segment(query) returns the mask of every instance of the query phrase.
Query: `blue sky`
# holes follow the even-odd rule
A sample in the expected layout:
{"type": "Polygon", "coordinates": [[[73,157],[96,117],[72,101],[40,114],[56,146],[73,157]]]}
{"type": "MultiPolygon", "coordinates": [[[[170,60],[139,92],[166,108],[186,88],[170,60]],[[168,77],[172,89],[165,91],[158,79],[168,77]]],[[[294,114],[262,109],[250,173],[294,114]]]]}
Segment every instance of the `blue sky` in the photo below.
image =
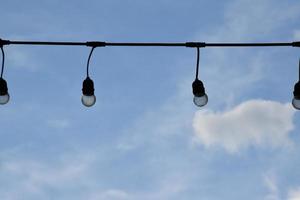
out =
{"type": "MultiPolygon", "coordinates": [[[[196,60],[196,50],[191,48],[129,47],[115,47],[97,48],[92,56],[90,73],[95,83],[97,102],[93,108],[83,107],[80,102],[82,82],[85,77],[86,60],[90,49],[86,47],[5,46],[6,66],[4,77],[8,83],[11,101],[0,109],[0,199],[6,200],[69,199],[105,200],[168,199],[201,199],[210,200],[227,199],[300,200],[300,157],[299,114],[290,105],[294,83],[297,82],[299,50],[291,47],[250,49],[211,48],[201,49],[200,77],[204,82],[210,102],[205,108],[199,109],[193,105],[191,86],[194,76],[196,60]]],[[[72,41],[143,42],[181,42],[194,41],[217,42],[287,42],[300,40],[300,2],[293,0],[237,0],[219,1],[189,0],[185,1],[173,0],[139,1],[135,0],[111,1],[57,1],[23,1],[12,0],[1,2],[1,39],[23,40],[72,41]]]]}

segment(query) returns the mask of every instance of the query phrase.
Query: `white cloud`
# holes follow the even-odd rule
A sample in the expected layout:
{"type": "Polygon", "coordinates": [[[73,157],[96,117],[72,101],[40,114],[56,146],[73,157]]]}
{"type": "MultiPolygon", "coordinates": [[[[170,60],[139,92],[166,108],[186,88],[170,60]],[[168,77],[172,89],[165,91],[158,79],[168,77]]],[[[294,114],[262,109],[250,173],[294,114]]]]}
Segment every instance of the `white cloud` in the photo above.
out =
{"type": "Polygon", "coordinates": [[[298,189],[293,189],[289,191],[288,196],[288,200],[300,200],[300,187],[296,188],[298,189]]]}
{"type": "Polygon", "coordinates": [[[220,146],[232,153],[236,152],[243,148],[246,148],[250,146],[275,147],[286,145],[290,143],[288,135],[291,130],[293,130],[293,117],[295,112],[290,104],[282,104],[274,101],[256,100],[250,100],[239,105],[228,111],[220,112],[202,112],[200,111],[195,114],[193,126],[200,143],[201,143],[206,147],[220,146]]]}
{"type": "Polygon", "coordinates": [[[52,128],[62,129],[70,127],[71,123],[70,120],[66,119],[52,119],[47,121],[47,125],[52,128]]]}

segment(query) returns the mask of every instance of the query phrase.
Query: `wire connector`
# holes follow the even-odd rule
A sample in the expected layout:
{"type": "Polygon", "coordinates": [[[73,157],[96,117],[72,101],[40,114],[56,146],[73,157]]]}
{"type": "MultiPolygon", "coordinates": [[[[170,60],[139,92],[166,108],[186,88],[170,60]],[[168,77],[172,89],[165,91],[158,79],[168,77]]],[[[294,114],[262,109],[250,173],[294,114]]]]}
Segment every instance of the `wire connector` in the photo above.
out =
{"type": "Polygon", "coordinates": [[[9,45],[10,43],[10,41],[8,40],[2,40],[0,37],[0,46],[9,45]]]}
{"type": "Polygon", "coordinates": [[[300,47],[300,41],[295,41],[297,42],[293,42],[292,45],[294,47],[300,47]]]}
{"type": "Polygon", "coordinates": [[[95,41],[88,41],[90,42],[86,42],[86,46],[93,47],[105,47],[106,45],[106,43],[105,42],[95,41]]]}
{"type": "Polygon", "coordinates": [[[206,47],[206,43],[204,42],[186,42],[186,47],[197,48],[197,47],[202,48],[206,47]]]}

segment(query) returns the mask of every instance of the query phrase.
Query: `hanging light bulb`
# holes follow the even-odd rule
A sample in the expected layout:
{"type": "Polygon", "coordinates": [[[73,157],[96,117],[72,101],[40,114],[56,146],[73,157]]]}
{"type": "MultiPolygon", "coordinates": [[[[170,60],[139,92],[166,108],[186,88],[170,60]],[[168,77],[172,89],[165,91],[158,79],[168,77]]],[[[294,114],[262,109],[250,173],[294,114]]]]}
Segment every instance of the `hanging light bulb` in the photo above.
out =
{"type": "Polygon", "coordinates": [[[0,79],[0,105],[3,105],[8,103],[10,98],[9,93],[8,95],[8,91],[7,82],[2,78],[4,69],[5,56],[3,48],[3,46],[0,46],[2,54],[2,65],[0,79]]]}
{"type": "Polygon", "coordinates": [[[0,104],[3,105],[8,103],[10,98],[9,93],[8,95],[8,91],[7,82],[2,78],[0,78],[0,104]]]}
{"type": "Polygon", "coordinates": [[[93,47],[90,52],[87,63],[87,69],[86,74],[87,72],[87,78],[83,81],[82,92],[83,94],[81,98],[81,101],[84,106],[89,107],[93,106],[96,102],[96,96],[94,94],[94,83],[92,79],[90,79],[89,74],[89,65],[91,57],[92,54],[95,48],[96,47],[93,47]]]}
{"type": "Polygon", "coordinates": [[[292,104],[294,108],[300,110],[300,58],[299,61],[299,81],[295,84],[294,89],[294,93],[293,91],[294,97],[292,101],[292,104]]]}
{"type": "Polygon", "coordinates": [[[94,105],[96,101],[96,98],[94,94],[94,85],[93,80],[88,77],[83,81],[82,93],[83,93],[81,100],[83,105],[87,106],[85,107],[90,107],[94,105]]]}
{"type": "Polygon", "coordinates": [[[205,106],[208,102],[208,97],[205,92],[205,89],[203,83],[199,79],[195,79],[195,80],[192,85],[194,97],[193,100],[194,104],[199,107],[205,106]]]}
{"type": "Polygon", "coordinates": [[[204,86],[202,81],[198,79],[199,65],[200,55],[200,51],[198,46],[197,48],[197,61],[196,72],[196,76],[195,80],[192,85],[193,92],[194,96],[193,101],[196,106],[200,107],[205,106],[208,102],[208,96],[206,95],[204,86]]]}

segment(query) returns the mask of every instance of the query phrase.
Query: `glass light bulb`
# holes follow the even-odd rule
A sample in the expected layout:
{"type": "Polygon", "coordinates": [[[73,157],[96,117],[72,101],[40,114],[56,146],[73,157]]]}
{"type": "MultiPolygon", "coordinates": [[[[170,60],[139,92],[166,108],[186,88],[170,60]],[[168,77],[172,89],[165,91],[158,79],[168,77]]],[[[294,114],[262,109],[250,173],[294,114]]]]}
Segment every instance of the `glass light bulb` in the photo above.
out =
{"type": "Polygon", "coordinates": [[[90,107],[94,105],[96,101],[96,99],[95,95],[88,96],[86,95],[82,95],[81,101],[83,102],[81,103],[87,107],[90,107]]]}
{"type": "Polygon", "coordinates": [[[3,105],[8,103],[10,98],[9,94],[5,94],[7,95],[0,95],[0,105],[3,105]]]}
{"type": "Polygon", "coordinates": [[[193,101],[196,106],[200,107],[205,106],[208,102],[208,97],[205,93],[204,95],[199,97],[195,96],[194,97],[193,101]]]}
{"type": "Polygon", "coordinates": [[[293,98],[292,103],[293,107],[296,109],[300,110],[300,99],[293,98]]]}

